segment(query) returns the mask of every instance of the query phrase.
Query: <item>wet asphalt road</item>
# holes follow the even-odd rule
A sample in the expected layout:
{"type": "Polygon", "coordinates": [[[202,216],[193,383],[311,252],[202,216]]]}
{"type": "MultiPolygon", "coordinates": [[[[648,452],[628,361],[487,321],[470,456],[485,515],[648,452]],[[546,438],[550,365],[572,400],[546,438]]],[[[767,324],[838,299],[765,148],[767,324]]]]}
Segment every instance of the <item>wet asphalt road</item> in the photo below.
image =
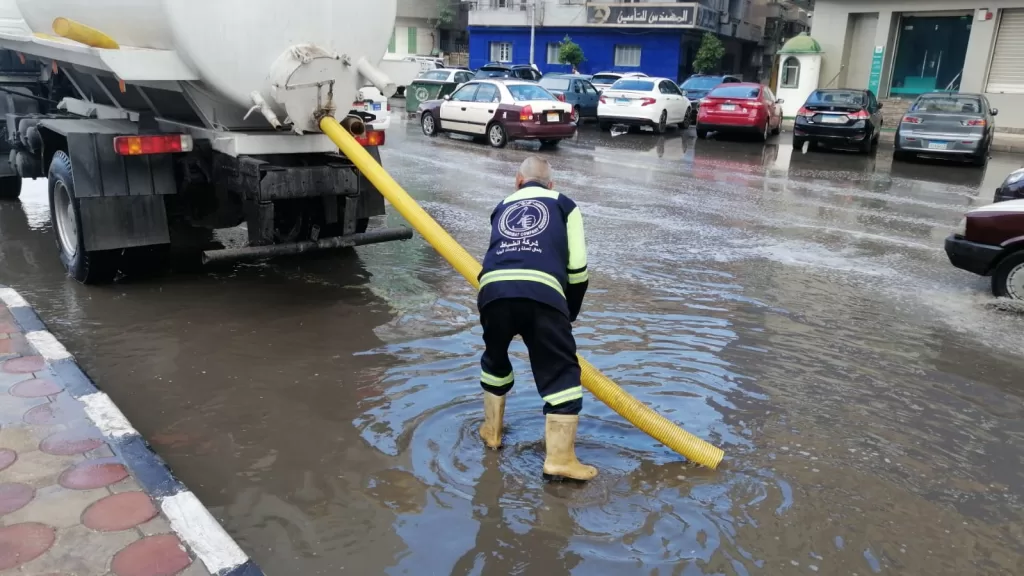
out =
{"type": "MultiPolygon", "coordinates": [[[[990,202],[994,189],[1022,157],[996,156],[986,171],[940,163],[895,165],[885,147],[872,157],[832,153],[794,154],[785,135],[766,144],[696,140],[689,134],[604,136],[588,125],[578,138],[547,154],[557,172],[557,187],[577,200],[585,215],[592,271],[591,290],[576,332],[582,354],[641,400],[728,452],[718,472],[693,469],[592,398],[586,399],[578,452],[602,474],[584,488],[542,482],[542,406],[528,378],[521,378],[509,402],[505,450],[486,453],[475,434],[481,416],[477,380],[480,345],[472,291],[421,239],[363,248],[352,254],[231,267],[88,289],[65,279],[54,249],[43,182],[29,183],[20,203],[0,204],[0,280],[19,289],[88,371],[247,551],[271,574],[1010,574],[1024,570],[1021,499],[1024,494],[1024,317],[993,308],[987,281],[949,267],[941,243],[968,208],[990,202]]],[[[428,139],[404,121],[391,127],[383,159],[392,173],[472,254],[483,255],[490,209],[510,191],[515,168],[536,147],[527,143],[499,151],[458,138],[428,139]]],[[[528,375],[523,346],[516,344],[517,372],[528,375]]]]}

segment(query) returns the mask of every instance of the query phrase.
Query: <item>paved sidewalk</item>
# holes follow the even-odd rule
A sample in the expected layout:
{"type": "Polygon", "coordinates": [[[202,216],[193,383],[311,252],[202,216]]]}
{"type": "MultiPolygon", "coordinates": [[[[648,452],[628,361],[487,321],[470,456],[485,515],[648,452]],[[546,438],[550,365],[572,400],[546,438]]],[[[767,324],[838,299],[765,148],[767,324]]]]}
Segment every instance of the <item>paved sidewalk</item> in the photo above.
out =
{"type": "Polygon", "coordinates": [[[14,291],[0,286],[0,324],[0,575],[151,576],[162,575],[209,576],[214,570],[218,574],[261,574],[190,492],[184,491],[159,459],[144,444],[106,395],[97,391],[78,369],[68,353],[43,327],[32,311],[14,291]],[[206,555],[198,561],[197,550],[206,555]]]}

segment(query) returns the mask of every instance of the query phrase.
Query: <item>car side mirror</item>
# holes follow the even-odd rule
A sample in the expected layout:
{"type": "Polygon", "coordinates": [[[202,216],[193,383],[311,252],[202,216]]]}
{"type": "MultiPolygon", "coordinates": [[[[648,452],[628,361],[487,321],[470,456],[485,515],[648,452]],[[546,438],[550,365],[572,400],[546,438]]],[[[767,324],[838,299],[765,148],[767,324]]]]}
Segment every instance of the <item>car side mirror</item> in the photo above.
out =
{"type": "Polygon", "coordinates": [[[998,115],[998,109],[994,108],[992,109],[991,110],[991,115],[994,116],[998,115]]]}
{"type": "Polygon", "coordinates": [[[877,109],[882,109],[883,107],[883,103],[879,102],[878,104],[877,102],[877,109]]]}
{"type": "Polygon", "coordinates": [[[780,98],[776,100],[776,104],[782,104],[786,101],[785,100],[780,98]]]}
{"type": "Polygon", "coordinates": [[[450,94],[447,94],[443,96],[443,99],[447,101],[452,99],[450,94]]]}

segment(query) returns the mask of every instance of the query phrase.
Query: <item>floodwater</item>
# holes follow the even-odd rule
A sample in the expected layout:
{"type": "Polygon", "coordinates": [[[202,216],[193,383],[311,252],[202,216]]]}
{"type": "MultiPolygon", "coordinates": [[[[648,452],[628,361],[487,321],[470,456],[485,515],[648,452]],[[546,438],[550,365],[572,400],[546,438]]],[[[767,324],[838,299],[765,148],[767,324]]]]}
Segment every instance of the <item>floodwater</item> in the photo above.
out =
{"type": "MultiPolygon", "coordinates": [[[[271,574],[855,574],[1007,574],[1024,572],[1024,376],[1024,317],[995,307],[986,280],[951,268],[941,244],[968,208],[990,202],[995,187],[1023,158],[997,155],[985,171],[939,163],[894,165],[886,147],[871,157],[834,153],[794,154],[786,136],[769,143],[696,141],[690,133],[604,135],[587,125],[578,138],[549,153],[560,190],[574,197],[585,214],[592,272],[591,289],[575,331],[582,354],[636,397],[728,453],[720,471],[693,468],[591,397],[586,398],[577,452],[602,473],[588,485],[548,484],[541,479],[543,419],[520,343],[514,349],[519,377],[507,410],[506,449],[486,452],[475,434],[482,418],[477,379],[480,341],[472,290],[420,239],[358,249],[355,253],[216,269],[87,289],[64,278],[54,251],[43,182],[30,183],[20,203],[0,205],[0,280],[22,291],[61,340],[244,548],[271,574]]],[[[463,139],[423,137],[415,123],[399,122],[389,131],[384,160],[394,175],[471,253],[483,254],[490,211],[510,190],[516,165],[537,149],[529,143],[498,151],[463,139]]]]}

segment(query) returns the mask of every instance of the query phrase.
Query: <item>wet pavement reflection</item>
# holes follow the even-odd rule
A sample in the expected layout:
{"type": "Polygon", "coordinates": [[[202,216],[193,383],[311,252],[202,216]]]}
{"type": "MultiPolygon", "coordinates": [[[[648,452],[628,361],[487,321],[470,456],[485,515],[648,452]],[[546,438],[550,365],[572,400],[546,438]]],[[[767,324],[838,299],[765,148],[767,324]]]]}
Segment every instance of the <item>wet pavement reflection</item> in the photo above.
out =
{"type": "MultiPolygon", "coordinates": [[[[575,198],[586,216],[593,286],[575,331],[583,355],[637,398],[728,452],[717,473],[691,467],[593,398],[586,399],[578,449],[602,474],[586,486],[545,483],[541,477],[543,421],[531,379],[521,378],[508,403],[505,450],[486,452],[475,433],[482,415],[477,381],[480,344],[473,291],[420,238],[340,254],[189,272],[86,289],[65,278],[56,255],[43,181],[28,182],[21,203],[0,203],[0,282],[16,287],[160,453],[268,573],[289,574],[853,574],[1007,574],[1021,571],[1024,434],[1024,318],[995,309],[986,280],[952,269],[941,244],[968,208],[989,203],[996,187],[1024,158],[996,155],[985,171],[943,162],[895,163],[885,147],[874,155],[794,151],[786,135],[762,143],[694,139],[693,133],[607,135],[587,124],[576,138],[549,152],[559,189],[575,198]]],[[[524,142],[499,151],[462,138],[425,138],[413,121],[392,127],[383,159],[395,178],[474,255],[483,254],[492,206],[509,192],[516,167],[537,145],[524,142]]],[[[526,376],[525,347],[516,342],[513,363],[526,376]]]]}

